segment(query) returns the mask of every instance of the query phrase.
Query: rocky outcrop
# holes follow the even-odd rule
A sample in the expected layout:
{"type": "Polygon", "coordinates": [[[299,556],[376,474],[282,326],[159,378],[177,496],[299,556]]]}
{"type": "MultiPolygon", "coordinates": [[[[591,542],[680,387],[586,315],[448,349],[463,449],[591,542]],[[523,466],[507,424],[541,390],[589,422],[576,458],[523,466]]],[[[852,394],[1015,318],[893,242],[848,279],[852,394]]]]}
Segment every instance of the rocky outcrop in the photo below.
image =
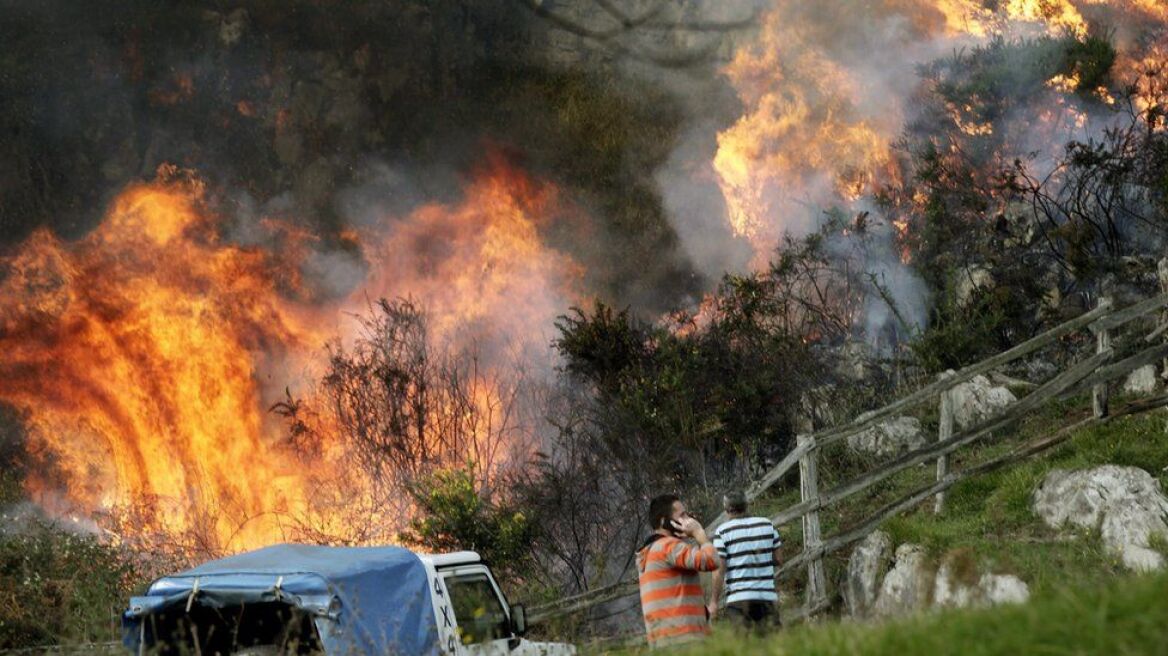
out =
{"type": "Polygon", "coordinates": [[[884,576],[888,568],[892,551],[891,537],[882,531],[875,531],[866,537],[853,551],[849,559],[846,579],[843,591],[846,608],[852,617],[862,617],[870,614],[875,603],[884,576]]]}
{"type": "Polygon", "coordinates": [[[933,606],[940,608],[959,608],[978,607],[1009,603],[1025,603],[1030,595],[1027,584],[1014,575],[985,573],[973,581],[964,580],[956,573],[960,569],[954,558],[950,557],[945,560],[938,569],[934,582],[933,593],[933,606]]]}
{"type": "Polygon", "coordinates": [[[969,306],[977,292],[992,289],[996,283],[989,269],[981,266],[974,266],[957,276],[955,292],[957,305],[963,307],[969,306]]]}
{"type": "Polygon", "coordinates": [[[933,592],[933,597],[935,605],[942,608],[955,607],[961,608],[973,606],[976,587],[961,582],[955,571],[954,563],[946,559],[938,569],[934,583],[933,592]]]}
{"type": "Polygon", "coordinates": [[[983,595],[982,602],[987,605],[994,605],[1014,603],[1024,603],[1029,600],[1030,594],[1028,585],[1023,581],[1014,575],[996,574],[983,574],[979,581],[978,587],[983,595]]]}
{"type": "Polygon", "coordinates": [[[900,616],[935,608],[963,608],[1027,602],[1030,596],[1028,585],[1015,575],[988,572],[974,564],[967,555],[958,552],[948,555],[935,570],[923,546],[907,543],[901,544],[892,556],[892,540],[885,532],[875,531],[859,543],[851,554],[843,587],[843,596],[849,615],[855,618],[900,616]]]}
{"type": "Polygon", "coordinates": [[[904,416],[895,418],[878,423],[859,433],[847,437],[848,446],[854,451],[868,455],[881,456],[893,455],[917,448],[924,445],[926,441],[921,429],[920,421],[913,417],[904,416]]]}
{"type": "Polygon", "coordinates": [[[891,616],[902,615],[922,610],[927,607],[932,580],[928,569],[925,549],[921,546],[907,543],[896,548],[894,565],[885,576],[873,606],[873,614],[879,616],[891,616]]]}
{"type": "Polygon", "coordinates": [[[1164,556],[1150,547],[1154,535],[1168,541],[1168,498],[1163,493],[1157,480],[1140,468],[1105,465],[1100,467],[1078,471],[1052,470],[1033,495],[1033,509],[1049,527],[1058,528],[1070,525],[1090,530],[1099,530],[1103,541],[1111,552],[1119,556],[1128,568],[1138,571],[1160,570],[1164,565],[1164,556]]]}
{"type": "Polygon", "coordinates": [[[1140,394],[1146,394],[1154,392],[1158,388],[1159,384],[1155,365],[1146,365],[1135,370],[1130,373],[1124,383],[1123,388],[1125,392],[1140,394]]]}
{"type": "Polygon", "coordinates": [[[865,342],[857,340],[853,340],[845,343],[837,349],[838,360],[835,369],[835,374],[844,380],[856,382],[866,380],[871,374],[874,368],[875,355],[872,346],[865,342]]]}
{"type": "Polygon", "coordinates": [[[1006,387],[992,385],[986,377],[979,375],[968,381],[954,387],[950,392],[953,403],[954,420],[957,426],[962,429],[976,425],[1003,411],[1004,408],[1018,400],[1006,387]]]}

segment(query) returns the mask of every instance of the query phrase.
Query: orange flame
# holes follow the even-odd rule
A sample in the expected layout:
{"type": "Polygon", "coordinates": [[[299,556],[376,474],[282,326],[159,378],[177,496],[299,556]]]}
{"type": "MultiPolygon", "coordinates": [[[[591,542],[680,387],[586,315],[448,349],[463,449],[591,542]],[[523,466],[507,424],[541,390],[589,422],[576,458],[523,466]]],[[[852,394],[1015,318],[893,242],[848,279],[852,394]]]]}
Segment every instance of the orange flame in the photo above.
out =
{"type": "Polygon", "coordinates": [[[748,111],[735,125],[718,135],[718,149],[713,164],[727,203],[729,220],[736,235],[747,237],[755,245],[756,255],[765,260],[785,229],[799,226],[800,217],[806,214],[801,205],[819,200],[831,194],[853,199],[869,190],[877,173],[891,166],[889,137],[872,121],[859,115],[852,101],[860,84],[847,70],[804,42],[797,26],[789,25],[777,11],[767,17],[758,44],[739,51],[726,70],[748,111]]]}
{"type": "MultiPolygon", "coordinates": [[[[1067,34],[1083,40],[1089,33],[1089,16],[1101,15],[1103,24],[1119,17],[1136,32],[1150,24],[1168,24],[1168,4],[1159,0],[1007,0],[991,3],[975,0],[885,0],[833,10],[831,3],[801,3],[794,0],[775,0],[755,39],[737,52],[724,71],[745,106],[741,119],[718,135],[718,150],[712,162],[727,206],[727,219],[735,234],[747,238],[755,251],[755,266],[765,263],[784,231],[804,232],[820,209],[857,200],[898,179],[892,148],[903,126],[905,93],[872,94],[871,84],[879,89],[880,82],[867,79],[881,74],[856,65],[856,53],[848,51],[848,35],[826,32],[844,24],[867,33],[880,33],[886,24],[903,42],[885,46],[945,53],[997,32],[1067,34]]],[[[1162,29],[1157,43],[1121,48],[1115,78],[1126,82],[1145,79],[1135,103],[1141,111],[1162,104],[1168,85],[1154,83],[1165,70],[1168,38],[1162,29]]],[[[1086,127],[1087,116],[1072,103],[1057,99],[1046,114],[1042,128],[1057,149],[1066,141],[1055,136],[1086,127]]],[[[971,137],[991,134],[994,126],[970,115],[966,108],[949,107],[954,126],[971,137]]],[[[1051,89],[1070,94],[1079,84],[1075,76],[1059,76],[1049,82],[1051,89]]],[[[1094,90],[1099,99],[1110,104],[1116,101],[1106,90],[1094,90]]]]}
{"type": "Polygon", "coordinates": [[[465,199],[456,207],[433,203],[415,210],[405,222],[390,216],[375,229],[377,235],[364,237],[373,272],[368,284],[373,296],[398,296],[408,293],[424,301],[431,331],[443,342],[457,341],[473,334],[475,339],[518,344],[536,341],[546,344],[551,335],[532,334],[533,329],[548,328],[574,298],[573,290],[584,271],[565,254],[544,245],[539,234],[562,209],[554,186],[537,184],[495,155],[465,192],[465,199]]]}
{"type": "MultiPolygon", "coordinates": [[[[113,203],[104,221],[84,239],[68,244],[41,230],[0,263],[0,395],[0,399],[22,411],[29,434],[28,450],[37,464],[25,485],[33,498],[58,515],[76,511],[99,517],[121,507],[136,506],[135,524],[113,525],[128,539],[154,532],[177,536],[196,534],[208,551],[237,550],[296,537],[291,526],[328,527],[323,533],[343,536],[345,531],[314,497],[309,470],[334,466],[326,475],[361,477],[333,458],[304,463],[280,444],[282,428],[264,411],[293,377],[286,372],[309,366],[335,327],[339,306],[364,310],[365,295],[412,296],[430,309],[437,332],[450,341],[480,339],[484,326],[503,334],[532,335],[548,326],[576,281],[577,268],[568,257],[541,244],[538,228],[546,215],[559,210],[553,187],[534,183],[500,164],[474,179],[459,206],[429,205],[402,219],[386,219],[385,234],[370,232],[371,280],[340,305],[311,304],[300,292],[299,262],[312,246],[313,237],[274,220],[260,226],[286,247],[270,251],[228,243],[221,231],[219,218],[203,208],[201,184],[167,169],[158,183],[128,187],[113,203]]],[[[495,379],[485,370],[474,394],[478,403],[489,404],[495,379]]],[[[359,492],[369,485],[355,479],[349,489],[359,492]]]]}
{"type": "Polygon", "coordinates": [[[159,529],[178,534],[210,521],[215,535],[225,542],[241,528],[238,544],[269,540],[278,529],[262,518],[272,511],[285,511],[304,497],[296,479],[280,474],[289,468],[265,437],[258,399],[261,364],[252,353],[304,347],[315,341],[303,318],[275,293],[269,257],[223,243],[197,205],[198,185],[173,182],[131,187],[114,202],[105,222],[79,243],[65,244],[43,231],[34,235],[7,265],[10,274],[0,287],[0,304],[9,309],[0,325],[0,398],[28,411],[33,451],[52,458],[55,472],[38,471],[28,483],[34,498],[44,499],[62,482],[67,501],[91,512],[146,499],[163,499],[168,507],[152,518],[159,529]]]}

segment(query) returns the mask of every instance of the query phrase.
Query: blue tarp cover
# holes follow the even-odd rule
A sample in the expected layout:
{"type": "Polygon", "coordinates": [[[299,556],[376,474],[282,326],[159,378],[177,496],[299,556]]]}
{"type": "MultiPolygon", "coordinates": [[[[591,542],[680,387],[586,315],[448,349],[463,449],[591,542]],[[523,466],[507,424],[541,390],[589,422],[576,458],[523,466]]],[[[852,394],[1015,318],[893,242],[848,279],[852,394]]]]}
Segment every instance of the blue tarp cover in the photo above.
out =
{"type": "MultiPolygon", "coordinates": [[[[137,651],[144,617],[168,610],[184,611],[194,592],[195,603],[219,607],[248,603],[282,601],[314,615],[324,648],[328,654],[439,654],[438,634],[425,567],[415,554],[399,547],[332,547],[286,544],[272,546],[214,561],[159,580],[152,584],[144,597],[134,597],[123,619],[126,646],[137,651]]],[[[145,635],[147,647],[153,642],[153,636],[145,635]]]]}

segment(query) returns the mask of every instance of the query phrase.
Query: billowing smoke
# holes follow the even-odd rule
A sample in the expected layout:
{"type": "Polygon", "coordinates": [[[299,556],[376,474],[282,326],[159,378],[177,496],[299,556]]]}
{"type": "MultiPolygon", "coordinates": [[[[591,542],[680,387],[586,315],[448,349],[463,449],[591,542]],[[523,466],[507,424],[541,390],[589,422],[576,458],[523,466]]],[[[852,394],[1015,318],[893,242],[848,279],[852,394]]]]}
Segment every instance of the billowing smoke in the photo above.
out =
{"type": "MultiPolygon", "coordinates": [[[[737,116],[722,126],[697,121],[657,177],[676,229],[695,266],[708,275],[760,267],[773,258],[784,234],[799,237],[821,228],[830,212],[867,217],[867,264],[882,288],[871,299],[863,328],[869,339],[894,322],[913,329],[923,326],[929,304],[925,285],[914,273],[903,245],[905,218],[875,202],[883,190],[899,186],[907,174],[899,142],[913,124],[952,122],[965,132],[989,128],[961,107],[951,107],[947,116],[921,116],[922,100],[930,91],[927,67],[998,38],[1012,40],[1065,35],[1081,40],[1110,30],[1120,52],[1118,73],[1164,35],[1153,27],[1166,18],[1166,8],[1147,2],[1026,2],[986,3],[957,0],[890,0],[868,3],[773,1],[765,4],[757,30],[734,34],[735,48],[719,72],[737,94],[737,116]]],[[[1118,119],[1098,112],[1088,119],[1074,94],[1044,93],[1031,87],[1014,90],[1018,103],[1005,117],[994,117],[1010,154],[1023,159],[1036,179],[1046,177],[1067,141],[1097,138],[1118,119]]],[[[1004,69],[1034,70],[1032,61],[1002,61],[1004,69]]],[[[1044,56],[1035,50],[1017,49],[1017,58],[1044,56]]]]}

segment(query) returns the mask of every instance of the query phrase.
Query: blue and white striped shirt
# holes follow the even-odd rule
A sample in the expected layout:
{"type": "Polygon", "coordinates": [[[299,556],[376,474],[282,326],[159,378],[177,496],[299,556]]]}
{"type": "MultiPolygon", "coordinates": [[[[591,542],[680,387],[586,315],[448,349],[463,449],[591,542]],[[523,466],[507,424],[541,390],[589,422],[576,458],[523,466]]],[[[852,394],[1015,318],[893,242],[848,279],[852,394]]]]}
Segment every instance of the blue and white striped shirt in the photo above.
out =
{"type": "Polygon", "coordinates": [[[773,553],[781,544],[780,537],[768,518],[760,517],[742,517],[730,520],[720,525],[715,531],[713,543],[718,554],[725,562],[727,603],[756,600],[775,602],[778,600],[774,581],[775,573],[773,553]]]}

